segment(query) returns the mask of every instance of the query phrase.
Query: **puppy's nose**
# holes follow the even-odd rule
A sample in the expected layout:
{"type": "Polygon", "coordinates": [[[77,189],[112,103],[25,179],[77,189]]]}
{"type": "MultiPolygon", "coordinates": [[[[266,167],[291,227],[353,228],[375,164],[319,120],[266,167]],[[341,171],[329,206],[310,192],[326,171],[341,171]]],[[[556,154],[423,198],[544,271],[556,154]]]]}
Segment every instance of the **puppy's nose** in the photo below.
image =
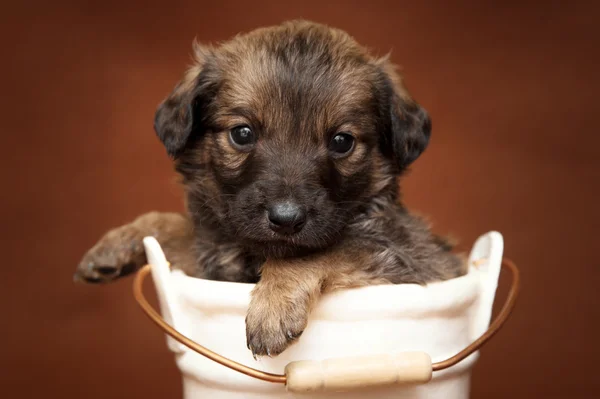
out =
{"type": "Polygon", "coordinates": [[[306,221],[306,212],[304,208],[292,202],[287,201],[274,204],[268,208],[268,218],[270,222],[270,227],[272,230],[282,234],[292,234],[301,230],[306,221]]]}

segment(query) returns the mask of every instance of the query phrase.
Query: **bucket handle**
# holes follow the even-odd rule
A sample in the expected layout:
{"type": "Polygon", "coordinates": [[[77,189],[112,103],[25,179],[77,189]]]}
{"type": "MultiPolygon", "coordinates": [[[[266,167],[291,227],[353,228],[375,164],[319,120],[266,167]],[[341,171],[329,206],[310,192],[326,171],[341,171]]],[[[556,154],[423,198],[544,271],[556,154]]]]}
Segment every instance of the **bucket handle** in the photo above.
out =
{"type": "Polygon", "coordinates": [[[133,292],[135,299],[147,316],[164,332],[180,343],[205,357],[231,369],[254,378],[269,382],[285,384],[289,392],[309,392],[331,390],[346,390],[355,388],[407,383],[424,383],[430,380],[433,372],[443,370],[457,364],[479,349],[497,333],[506,321],[513,309],[519,292],[520,276],[517,266],[510,259],[502,258],[502,267],[508,269],[512,275],[511,286],[502,309],[486,331],[481,336],[455,355],[445,360],[433,363],[429,355],[423,352],[411,352],[331,359],[320,361],[295,361],[288,364],[285,368],[284,374],[274,374],[258,370],[229,359],[202,346],[179,332],[163,319],[159,313],[149,304],[143,293],[143,281],[151,271],[151,265],[144,266],[135,276],[133,284],[133,292]]]}

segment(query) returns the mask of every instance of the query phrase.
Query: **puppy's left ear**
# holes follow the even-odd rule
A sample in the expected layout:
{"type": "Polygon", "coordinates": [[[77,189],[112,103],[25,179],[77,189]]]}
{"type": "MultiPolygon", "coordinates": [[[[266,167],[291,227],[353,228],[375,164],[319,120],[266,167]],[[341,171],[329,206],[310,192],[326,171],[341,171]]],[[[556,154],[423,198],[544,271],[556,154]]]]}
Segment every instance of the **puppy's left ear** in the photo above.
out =
{"type": "Polygon", "coordinates": [[[194,133],[194,129],[197,128],[203,116],[203,105],[211,94],[211,86],[214,80],[209,65],[210,57],[209,50],[195,42],[194,47],[194,64],[187,72],[184,77],[177,85],[172,92],[159,106],[155,114],[154,128],[158,137],[166,148],[169,155],[173,158],[177,158],[183,151],[194,133]]]}
{"type": "Polygon", "coordinates": [[[389,111],[389,120],[382,144],[384,152],[393,156],[401,170],[407,167],[419,157],[428,145],[431,133],[431,121],[427,111],[413,100],[403,85],[401,78],[397,73],[393,64],[386,57],[377,63],[381,70],[385,87],[384,92],[387,99],[385,106],[389,108],[385,111],[389,111]]]}

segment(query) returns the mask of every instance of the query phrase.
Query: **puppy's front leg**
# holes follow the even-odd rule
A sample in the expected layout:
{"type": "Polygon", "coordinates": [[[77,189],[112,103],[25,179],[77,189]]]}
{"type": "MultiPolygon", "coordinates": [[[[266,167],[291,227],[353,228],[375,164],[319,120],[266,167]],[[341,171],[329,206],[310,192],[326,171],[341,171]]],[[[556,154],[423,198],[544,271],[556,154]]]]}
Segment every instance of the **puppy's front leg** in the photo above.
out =
{"type": "Polygon", "coordinates": [[[142,241],[145,236],[153,236],[158,239],[169,261],[180,268],[185,270],[194,266],[196,262],[192,252],[193,238],[193,227],[188,218],[178,213],[151,212],[140,216],[130,223],[110,230],[84,255],[77,268],[75,275],[77,281],[96,283],[108,283],[133,272],[146,263],[146,257],[142,241]]]}
{"type": "Polygon", "coordinates": [[[246,320],[247,345],[255,357],[264,355],[273,356],[280,354],[296,339],[300,336],[306,327],[308,315],[313,304],[320,294],[322,284],[325,278],[325,271],[319,268],[317,263],[311,260],[295,259],[287,260],[266,260],[261,269],[261,277],[253,292],[246,320]]]}
{"type": "Polygon", "coordinates": [[[268,260],[262,267],[260,280],[253,291],[246,321],[247,344],[254,356],[261,355],[275,356],[282,352],[301,335],[307,324],[307,320],[312,307],[322,293],[345,288],[376,284],[389,284],[390,280],[380,273],[372,273],[374,252],[362,243],[348,242],[324,252],[302,258],[275,260],[268,260]]]}

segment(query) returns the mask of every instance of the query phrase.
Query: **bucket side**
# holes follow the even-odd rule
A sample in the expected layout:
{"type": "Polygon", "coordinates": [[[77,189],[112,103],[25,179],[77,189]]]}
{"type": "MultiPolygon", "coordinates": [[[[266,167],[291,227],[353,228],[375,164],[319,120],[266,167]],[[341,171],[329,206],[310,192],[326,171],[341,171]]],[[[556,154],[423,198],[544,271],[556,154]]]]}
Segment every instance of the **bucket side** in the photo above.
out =
{"type": "Polygon", "coordinates": [[[473,310],[470,334],[472,340],[479,338],[486,331],[489,326],[502,262],[504,244],[502,235],[498,232],[493,231],[479,237],[476,241],[472,248],[469,259],[470,273],[474,273],[479,278],[480,288],[479,286],[480,294],[473,310]]]}
{"type": "MultiPolygon", "coordinates": [[[[159,243],[154,237],[144,237],[143,242],[148,262],[151,267],[152,278],[159,302],[161,313],[166,322],[184,334],[186,330],[184,321],[185,319],[181,313],[177,302],[178,298],[178,294],[176,290],[176,286],[172,284],[170,267],[159,243]]],[[[182,353],[188,350],[185,346],[174,340],[174,339],[166,335],[167,344],[170,350],[176,353],[182,353]]]]}

